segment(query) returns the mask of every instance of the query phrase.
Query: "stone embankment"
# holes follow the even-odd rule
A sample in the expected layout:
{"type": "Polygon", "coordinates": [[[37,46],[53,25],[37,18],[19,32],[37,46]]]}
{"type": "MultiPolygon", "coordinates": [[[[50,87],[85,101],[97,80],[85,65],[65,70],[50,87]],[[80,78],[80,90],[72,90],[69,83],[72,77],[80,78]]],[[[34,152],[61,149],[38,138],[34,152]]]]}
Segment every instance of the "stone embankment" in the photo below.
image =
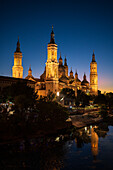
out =
{"type": "Polygon", "coordinates": [[[78,128],[80,128],[84,127],[88,125],[95,124],[101,122],[103,119],[98,113],[97,111],[93,112],[90,112],[90,114],[88,113],[86,113],[82,115],[74,115],[70,116],[70,117],[72,121],[72,125],[73,125],[78,128]]]}

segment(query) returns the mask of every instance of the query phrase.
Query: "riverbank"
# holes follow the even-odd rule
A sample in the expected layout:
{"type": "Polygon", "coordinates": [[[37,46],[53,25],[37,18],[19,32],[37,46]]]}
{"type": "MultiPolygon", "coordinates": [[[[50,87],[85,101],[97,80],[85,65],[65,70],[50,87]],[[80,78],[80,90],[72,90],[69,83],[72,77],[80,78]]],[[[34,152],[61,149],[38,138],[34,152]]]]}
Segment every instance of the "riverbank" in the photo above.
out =
{"type": "Polygon", "coordinates": [[[85,113],[82,115],[74,115],[70,116],[70,117],[72,121],[72,125],[78,128],[80,128],[93,124],[99,123],[103,121],[103,119],[99,114],[98,116],[98,112],[97,111],[93,112],[93,114],[92,115],[90,111],[90,114],[86,113],[85,113]]]}
{"type": "MultiPolygon", "coordinates": [[[[69,121],[68,121],[64,124],[61,125],[61,126],[53,128],[43,129],[42,130],[36,127],[35,128],[31,127],[31,128],[27,129],[23,129],[19,135],[18,131],[15,135],[10,135],[7,133],[6,135],[0,136],[0,145],[8,144],[12,143],[16,143],[25,139],[39,138],[43,138],[49,136],[59,136],[63,134],[64,135],[68,134],[69,135],[71,134],[78,129],[91,125],[96,125],[102,122],[111,122],[112,125],[113,119],[113,115],[109,113],[105,120],[102,117],[97,110],[92,112],[88,113],[87,112],[81,115],[82,114],[74,115],[70,115],[69,121]],[[34,131],[30,130],[30,129],[32,128],[33,130],[34,131]]],[[[25,126],[23,127],[25,128],[25,126]]],[[[21,128],[22,130],[22,127],[21,128]]]]}
{"type": "Polygon", "coordinates": [[[97,112],[99,111],[95,111],[91,112],[89,113],[91,114],[87,113],[87,112],[81,115],[74,115],[70,116],[70,117],[72,121],[72,125],[76,127],[77,128],[81,128],[89,125],[98,124],[98,123],[113,119],[113,115],[111,114],[107,114],[109,115],[105,118],[107,119],[103,119],[103,117],[97,112]]]}

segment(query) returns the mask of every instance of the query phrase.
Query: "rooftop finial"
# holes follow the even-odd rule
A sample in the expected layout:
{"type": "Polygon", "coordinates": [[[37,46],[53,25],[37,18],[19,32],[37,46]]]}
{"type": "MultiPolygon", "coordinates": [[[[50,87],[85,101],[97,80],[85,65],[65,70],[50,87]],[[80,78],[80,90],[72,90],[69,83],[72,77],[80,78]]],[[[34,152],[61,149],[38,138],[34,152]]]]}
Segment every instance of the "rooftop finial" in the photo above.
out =
{"type": "Polygon", "coordinates": [[[52,32],[53,30],[53,24],[52,26],[52,32]]]}

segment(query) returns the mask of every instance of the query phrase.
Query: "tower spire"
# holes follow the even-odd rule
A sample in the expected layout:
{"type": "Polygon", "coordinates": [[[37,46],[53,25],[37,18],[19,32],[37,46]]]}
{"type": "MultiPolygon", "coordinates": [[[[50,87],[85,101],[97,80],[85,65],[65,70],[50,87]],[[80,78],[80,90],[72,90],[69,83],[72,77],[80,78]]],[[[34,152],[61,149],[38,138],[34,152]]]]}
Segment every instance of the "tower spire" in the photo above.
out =
{"type": "Polygon", "coordinates": [[[66,55],[64,61],[64,66],[67,66],[67,62],[66,55]]]}
{"type": "Polygon", "coordinates": [[[60,54],[60,59],[62,59],[61,55],[61,51],[60,54]]]}
{"type": "Polygon", "coordinates": [[[52,32],[53,30],[53,24],[52,26],[52,32]]]}
{"type": "Polygon", "coordinates": [[[52,30],[51,35],[50,44],[55,44],[54,34],[53,29],[53,24],[52,26],[52,30]]]}
{"type": "Polygon", "coordinates": [[[71,66],[70,77],[72,80],[74,78],[73,75],[72,67],[71,66]]]}
{"type": "Polygon", "coordinates": [[[60,65],[64,64],[63,63],[61,55],[61,51],[60,53],[59,64],[60,65]]]}
{"type": "Polygon", "coordinates": [[[84,71],[84,74],[83,79],[86,80],[86,75],[84,71]]]}
{"type": "Polygon", "coordinates": [[[75,74],[75,79],[79,79],[78,78],[77,68],[75,74]]]}
{"type": "Polygon", "coordinates": [[[32,76],[31,64],[30,64],[28,72],[28,76],[32,76]]]}
{"type": "Polygon", "coordinates": [[[95,62],[95,56],[94,51],[93,49],[92,61],[93,62],[95,62]]]}
{"type": "Polygon", "coordinates": [[[31,63],[29,66],[29,70],[31,71],[31,63]]]}
{"type": "Polygon", "coordinates": [[[18,35],[17,47],[16,48],[16,52],[22,52],[20,50],[20,46],[19,37],[18,35]]]}
{"type": "Polygon", "coordinates": [[[72,73],[72,66],[71,69],[70,73],[72,73]]]}
{"type": "Polygon", "coordinates": [[[77,68],[75,74],[78,75],[77,70],[77,68]]]}

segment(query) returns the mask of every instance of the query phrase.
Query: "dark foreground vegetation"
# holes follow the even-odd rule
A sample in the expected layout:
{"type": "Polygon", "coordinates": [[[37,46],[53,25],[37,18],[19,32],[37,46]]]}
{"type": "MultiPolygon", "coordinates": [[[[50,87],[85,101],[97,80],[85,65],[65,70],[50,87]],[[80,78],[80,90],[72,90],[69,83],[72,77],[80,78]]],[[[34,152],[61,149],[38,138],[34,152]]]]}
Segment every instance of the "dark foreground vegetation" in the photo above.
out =
{"type": "Polygon", "coordinates": [[[31,88],[22,83],[18,83],[6,88],[2,91],[1,98],[2,102],[5,102],[10,100],[14,105],[11,106],[9,110],[8,111],[9,104],[5,107],[1,106],[0,109],[0,142],[12,139],[23,138],[34,136],[42,136],[51,133],[55,133],[60,129],[68,128],[67,127],[69,123],[65,122],[68,117],[67,110],[60,105],[56,102],[52,101],[53,95],[50,94],[46,97],[42,99],[38,100],[37,101],[37,96],[31,88]]]}
{"type": "MultiPolygon", "coordinates": [[[[54,100],[53,100],[55,96],[51,93],[46,97],[39,100],[37,100],[37,96],[33,89],[29,87],[24,83],[22,83],[18,82],[18,83],[12,85],[8,87],[3,89],[0,95],[0,103],[2,103],[0,106],[0,143],[9,141],[14,140],[23,139],[38,136],[46,136],[44,135],[59,133],[59,131],[70,133],[74,130],[74,132],[76,128],[71,126],[71,122],[67,122],[68,116],[69,118],[69,113],[66,108],[63,107],[54,100]],[[2,104],[4,103],[5,105],[2,104]]],[[[82,104],[82,107],[88,106],[91,100],[96,104],[100,105],[101,107],[100,113],[103,118],[103,121],[107,123],[108,122],[112,122],[113,118],[109,117],[109,113],[112,113],[113,109],[113,94],[111,93],[110,93],[106,95],[100,94],[97,96],[89,96],[79,90],[76,98],[74,95],[74,93],[72,89],[64,89],[61,93],[61,98],[63,97],[74,100],[77,108],[82,104]]],[[[58,100],[57,97],[56,100],[58,100]]]]}

